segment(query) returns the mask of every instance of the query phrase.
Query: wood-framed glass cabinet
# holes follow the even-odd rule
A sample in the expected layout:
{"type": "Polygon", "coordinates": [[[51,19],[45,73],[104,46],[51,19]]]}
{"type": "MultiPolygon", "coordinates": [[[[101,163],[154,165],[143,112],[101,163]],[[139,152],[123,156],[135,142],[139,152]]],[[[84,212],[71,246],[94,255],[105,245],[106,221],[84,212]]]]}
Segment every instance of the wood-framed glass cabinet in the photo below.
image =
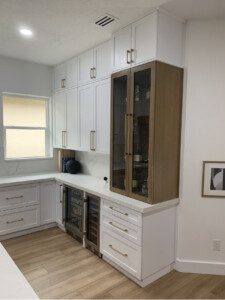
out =
{"type": "Polygon", "coordinates": [[[179,194],[179,170],[182,96],[183,69],[156,61],[113,74],[111,79],[111,162],[110,187],[112,191],[152,204],[177,198],[179,194]]]}

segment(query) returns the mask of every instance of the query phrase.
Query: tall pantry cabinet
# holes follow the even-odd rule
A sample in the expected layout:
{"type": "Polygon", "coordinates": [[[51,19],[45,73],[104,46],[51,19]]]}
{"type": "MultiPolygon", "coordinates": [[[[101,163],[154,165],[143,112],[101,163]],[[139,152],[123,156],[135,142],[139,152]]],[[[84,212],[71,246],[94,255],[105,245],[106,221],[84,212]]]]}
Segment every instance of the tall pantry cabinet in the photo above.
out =
{"type": "Polygon", "coordinates": [[[133,198],[154,204],[160,202],[172,199],[177,198],[179,193],[179,172],[180,150],[181,117],[182,99],[182,86],[183,72],[181,68],[173,66],[157,61],[155,61],[113,74],[112,76],[111,129],[111,190],[133,198]]]}

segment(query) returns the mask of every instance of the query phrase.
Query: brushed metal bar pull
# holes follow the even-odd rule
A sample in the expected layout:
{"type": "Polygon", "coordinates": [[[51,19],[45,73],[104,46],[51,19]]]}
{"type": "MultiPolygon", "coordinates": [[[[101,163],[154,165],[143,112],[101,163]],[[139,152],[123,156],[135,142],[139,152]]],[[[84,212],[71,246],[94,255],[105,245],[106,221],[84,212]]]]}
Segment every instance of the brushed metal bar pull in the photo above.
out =
{"type": "Polygon", "coordinates": [[[62,184],[61,186],[60,184],[60,204],[64,203],[63,202],[63,189],[64,189],[62,184]]]}
{"type": "Polygon", "coordinates": [[[90,149],[91,151],[95,151],[95,131],[93,130],[91,131],[90,132],[90,149]]]}
{"type": "Polygon", "coordinates": [[[131,63],[134,63],[135,61],[135,49],[131,49],[131,63]]]}
{"type": "Polygon", "coordinates": [[[127,50],[127,58],[126,56],[127,60],[127,64],[131,64],[131,51],[129,50],[127,50]]]}
{"type": "Polygon", "coordinates": [[[65,137],[66,132],[64,129],[62,132],[62,147],[65,148],[66,148],[66,135],[65,137]]]}
{"type": "Polygon", "coordinates": [[[65,88],[66,86],[66,79],[62,79],[61,82],[61,88],[65,88]]]}
{"type": "Polygon", "coordinates": [[[93,79],[93,68],[90,68],[90,78],[93,79]]]}
{"type": "Polygon", "coordinates": [[[25,219],[23,218],[20,219],[11,221],[6,221],[7,224],[9,224],[23,221],[25,219]]]}
{"type": "Polygon", "coordinates": [[[126,229],[124,229],[116,225],[112,222],[109,222],[110,225],[122,231],[127,232],[129,231],[126,229]]]}
{"type": "Polygon", "coordinates": [[[86,225],[87,219],[87,202],[84,202],[84,210],[83,225],[83,232],[86,233],[87,231],[87,223],[86,225]]]}
{"type": "Polygon", "coordinates": [[[18,199],[25,197],[22,195],[18,196],[8,197],[4,198],[7,200],[18,199]]]}
{"type": "Polygon", "coordinates": [[[115,209],[111,206],[110,205],[110,209],[117,212],[126,216],[128,216],[128,213],[124,213],[116,209],[115,209]]]}
{"type": "Polygon", "coordinates": [[[119,250],[118,250],[111,245],[109,245],[110,248],[121,255],[125,257],[128,257],[128,254],[124,253],[119,250]]]}

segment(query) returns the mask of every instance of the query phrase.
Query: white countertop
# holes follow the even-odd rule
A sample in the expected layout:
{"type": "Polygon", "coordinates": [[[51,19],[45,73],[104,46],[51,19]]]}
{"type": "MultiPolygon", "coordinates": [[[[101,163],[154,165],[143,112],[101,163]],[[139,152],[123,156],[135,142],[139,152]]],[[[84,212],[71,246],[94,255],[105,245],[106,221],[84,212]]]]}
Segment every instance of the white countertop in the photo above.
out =
{"type": "Polygon", "coordinates": [[[0,242],[0,271],[1,269],[0,276],[0,299],[39,299],[37,295],[36,294],[23,275],[18,268],[0,242]]]}
{"type": "Polygon", "coordinates": [[[114,202],[132,209],[142,213],[148,213],[168,207],[176,205],[179,203],[179,199],[175,199],[153,205],[124,196],[110,191],[109,189],[109,185],[102,180],[94,177],[82,174],[78,174],[74,175],[66,173],[59,173],[55,173],[33,174],[32,175],[18,176],[0,177],[0,187],[7,186],[14,184],[28,183],[41,182],[51,180],[55,180],[59,182],[85,191],[93,194],[100,197],[114,202]]]}

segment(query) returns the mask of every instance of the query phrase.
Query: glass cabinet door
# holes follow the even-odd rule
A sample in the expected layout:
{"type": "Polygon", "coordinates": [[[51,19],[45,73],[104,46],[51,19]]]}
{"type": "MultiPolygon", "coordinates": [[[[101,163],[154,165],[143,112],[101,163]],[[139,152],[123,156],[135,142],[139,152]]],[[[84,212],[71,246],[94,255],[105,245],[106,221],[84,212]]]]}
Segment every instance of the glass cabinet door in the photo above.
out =
{"type": "Polygon", "coordinates": [[[132,101],[131,114],[133,117],[131,121],[131,147],[132,151],[131,164],[130,192],[133,194],[139,195],[143,197],[149,197],[149,192],[148,188],[149,184],[149,176],[148,172],[149,168],[149,134],[150,106],[151,84],[151,68],[143,69],[137,68],[137,71],[132,71],[132,88],[133,88],[131,101],[132,101]]]}
{"type": "Polygon", "coordinates": [[[113,78],[112,79],[113,98],[112,105],[112,133],[111,137],[112,141],[111,152],[111,184],[112,188],[118,192],[125,193],[127,190],[128,181],[127,179],[127,155],[126,151],[127,147],[128,127],[127,117],[128,103],[128,96],[129,74],[127,71],[123,71],[121,76],[113,78]]]}

